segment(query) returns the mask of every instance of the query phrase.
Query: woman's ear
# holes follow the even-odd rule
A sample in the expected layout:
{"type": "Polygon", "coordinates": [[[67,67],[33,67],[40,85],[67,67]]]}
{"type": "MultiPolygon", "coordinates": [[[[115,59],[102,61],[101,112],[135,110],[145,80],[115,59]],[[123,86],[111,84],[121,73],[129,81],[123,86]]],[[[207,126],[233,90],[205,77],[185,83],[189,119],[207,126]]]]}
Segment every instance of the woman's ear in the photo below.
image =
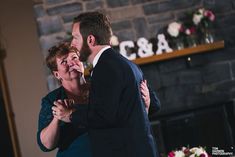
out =
{"type": "Polygon", "coordinates": [[[58,71],[53,71],[53,75],[59,80],[61,80],[62,79],[59,74],[58,71]]]}

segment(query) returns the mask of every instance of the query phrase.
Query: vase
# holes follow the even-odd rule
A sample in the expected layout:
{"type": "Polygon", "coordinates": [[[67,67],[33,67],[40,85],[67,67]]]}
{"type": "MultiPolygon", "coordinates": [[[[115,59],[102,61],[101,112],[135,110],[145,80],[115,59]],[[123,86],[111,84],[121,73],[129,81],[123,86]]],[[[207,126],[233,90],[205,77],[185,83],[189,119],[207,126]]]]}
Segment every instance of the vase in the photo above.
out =
{"type": "Polygon", "coordinates": [[[174,38],[172,39],[172,43],[173,49],[180,50],[184,48],[185,46],[184,47],[184,42],[183,38],[179,37],[178,38],[174,38]]]}
{"type": "Polygon", "coordinates": [[[196,35],[194,34],[186,36],[185,40],[186,40],[187,47],[196,47],[198,44],[198,39],[196,35]]]}
{"type": "Polygon", "coordinates": [[[206,44],[211,43],[215,42],[214,41],[214,37],[215,39],[213,31],[209,29],[205,29],[203,33],[202,39],[202,43],[206,44]]]}

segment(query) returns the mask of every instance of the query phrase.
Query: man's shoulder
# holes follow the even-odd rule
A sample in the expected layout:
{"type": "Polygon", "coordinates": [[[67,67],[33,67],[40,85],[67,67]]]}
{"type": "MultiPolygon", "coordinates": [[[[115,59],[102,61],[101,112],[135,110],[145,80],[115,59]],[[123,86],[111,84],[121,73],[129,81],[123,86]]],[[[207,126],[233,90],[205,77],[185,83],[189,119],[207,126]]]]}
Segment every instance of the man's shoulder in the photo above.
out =
{"type": "Polygon", "coordinates": [[[125,65],[131,64],[135,64],[129,60],[125,57],[115,50],[111,48],[110,48],[108,49],[107,49],[103,55],[103,61],[110,64],[116,64],[114,63],[118,64],[116,63],[121,64],[127,64],[125,65]]]}

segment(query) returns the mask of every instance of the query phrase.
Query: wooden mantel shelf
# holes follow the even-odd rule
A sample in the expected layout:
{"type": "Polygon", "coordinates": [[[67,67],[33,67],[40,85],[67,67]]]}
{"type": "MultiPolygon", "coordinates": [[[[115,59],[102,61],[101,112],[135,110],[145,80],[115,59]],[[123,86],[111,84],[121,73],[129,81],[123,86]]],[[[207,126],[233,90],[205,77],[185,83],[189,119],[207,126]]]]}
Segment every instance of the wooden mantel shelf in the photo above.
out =
{"type": "Polygon", "coordinates": [[[138,58],[134,60],[131,60],[135,63],[139,65],[143,65],[144,64],[155,62],[167,60],[174,58],[190,55],[195,54],[203,53],[214,50],[224,48],[224,41],[218,41],[213,43],[207,44],[199,45],[195,47],[186,48],[181,50],[177,50],[170,53],[164,53],[160,55],[155,55],[148,57],[142,58],[138,58]]]}

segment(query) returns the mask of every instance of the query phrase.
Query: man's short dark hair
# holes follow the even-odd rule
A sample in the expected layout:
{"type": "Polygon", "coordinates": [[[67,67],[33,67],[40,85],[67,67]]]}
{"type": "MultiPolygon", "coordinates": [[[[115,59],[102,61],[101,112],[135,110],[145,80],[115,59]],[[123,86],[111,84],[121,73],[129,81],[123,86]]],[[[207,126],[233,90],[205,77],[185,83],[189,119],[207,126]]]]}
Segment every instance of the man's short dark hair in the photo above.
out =
{"type": "Polygon", "coordinates": [[[81,14],[74,18],[74,23],[79,23],[80,25],[80,32],[82,36],[84,41],[86,41],[86,40],[89,35],[93,35],[96,39],[96,44],[101,45],[109,45],[110,41],[111,33],[111,26],[108,17],[104,14],[100,12],[96,11],[94,12],[86,12],[81,14]]]}

